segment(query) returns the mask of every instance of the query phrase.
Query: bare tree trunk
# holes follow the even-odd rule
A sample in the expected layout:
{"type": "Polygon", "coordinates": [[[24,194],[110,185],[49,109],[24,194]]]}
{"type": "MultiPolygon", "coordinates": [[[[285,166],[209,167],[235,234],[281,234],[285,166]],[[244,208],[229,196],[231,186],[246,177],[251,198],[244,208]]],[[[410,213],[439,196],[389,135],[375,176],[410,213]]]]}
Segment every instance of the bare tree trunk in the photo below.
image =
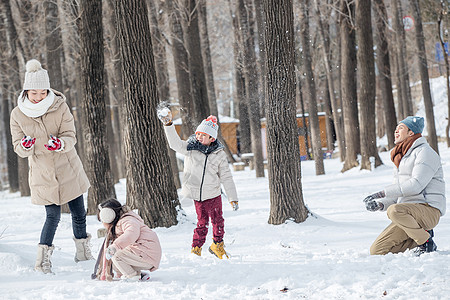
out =
{"type": "MultiPolygon", "coordinates": [[[[152,37],[152,41],[154,41],[153,53],[155,58],[156,73],[157,77],[159,99],[162,101],[168,101],[170,97],[169,76],[165,43],[161,31],[159,27],[157,14],[158,8],[154,0],[149,0],[147,4],[149,15],[150,29],[152,37]]],[[[176,153],[168,147],[167,149],[174,178],[174,183],[177,189],[181,187],[177,162],[176,153]]]]}
{"type": "Polygon", "coordinates": [[[316,90],[312,68],[310,49],[310,42],[311,38],[309,32],[309,16],[307,8],[309,5],[309,0],[301,0],[300,18],[301,24],[301,31],[300,35],[302,46],[303,73],[305,74],[305,79],[306,83],[305,88],[305,94],[308,98],[309,108],[309,120],[312,146],[315,164],[316,175],[321,175],[326,173],[324,168],[322,148],[320,135],[320,131],[316,98],[316,90]]]}
{"type": "Polygon", "coordinates": [[[84,126],[86,141],[86,172],[92,187],[89,189],[88,204],[88,214],[96,214],[98,210],[98,205],[104,201],[116,197],[110,165],[109,154],[109,148],[106,142],[106,115],[105,94],[103,34],[102,21],[102,0],[80,0],[81,11],[80,22],[81,62],[81,77],[84,84],[83,97],[82,105],[86,119],[86,126],[84,126]]]}
{"type": "Polygon", "coordinates": [[[147,7],[141,0],[115,0],[115,6],[119,42],[122,60],[123,82],[125,99],[127,111],[127,117],[125,145],[127,162],[127,203],[133,208],[137,208],[140,215],[150,227],[168,227],[177,224],[177,215],[176,208],[179,204],[176,188],[173,181],[173,177],[166,149],[167,143],[160,123],[155,112],[158,101],[155,65],[152,52],[152,44],[149,26],[147,7]]]}
{"type": "Polygon", "coordinates": [[[197,5],[199,0],[184,0],[185,8],[185,16],[183,25],[184,31],[184,43],[186,47],[188,55],[188,65],[190,85],[192,100],[194,108],[191,115],[196,126],[210,114],[210,108],[208,98],[205,74],[201,49],[201,45],[199,32],[198,9],[197,5]]]}
{"type": "Polygon", "coordinates": [[[340,9],[341,13],[340,18],[341,62],[341,92],[344,122],[346,154],[342,173],[354,167],[358,166],[357,155],[359,151],[359,127],[357,101],[356,88],[356,71],[355,36],[355,32],[352,24],[354,4],[348,0],[340,0],[340,9]]]}
{"type": "Polygon", "coordinates": [[[410,104],[411,100],[408,98],[409,82],[408,69],[406,65],[405,58],[406,54],[404,42],[406,41],[401,37],[404,31],[399,0],[392,0],[393,18],[393,26],[395,38],[395,42],[397,51],[397,64],[398,68],[397,70],[398,74],[400,91],[399,96],[401,95],[402,98],[398,98],[402,106],[402,111],[403,113],[400,118],[401,119],[413,114],[412,111],[412,107],[410,104]]]}
{"type": "Polygon", "coordinates": [[[332,74],[333,71],[330,62],[329,58],[330,48],[329,41],[329,37],[325,36],[324,25],[322,20],[320,8],[318,0],[314,0],[316,5],[316,10],[318,21],[318,29],[324,44],[323,51],[323,56],[325,65],[327,72],[327,79],[329,95],[331,102],[334,124],[341,162],[343,162],[345,158],[345,141],[344,137],[343,126],[339,112],[339,109],[335,93],[335,89],[334,82],[332,74]]]}
{"type": "Polygon", "coordinates": [[[51,87],[59,91],[63,92],[64,90],[62,79],[63,78],[62,73],[61,59],[64,55],[63,53],[62,40],[60,30],[58,14],[58,8],[57,4],[53,1],[44,1],[45,13],[45,18],[46,32],[47,36],[45,40],[46,46],[47,62],[47,66],[49,74],[51,74],[51,87]]]}
{"type": "Polygon", "coordinates": [[[376,141],[376,130],[374,113],[375,111],[375,82],[376,84],[373,50],[372,23],[367,21],[371,19],[371,0],[358,0],[356,3],[356,30],[358,42],[358,51],[357,55],[358,59],[359,83],[359,93],[358,98],[360,106],[360,123],[361,127],[360,131],[361,151],[361,169],[371,170],[370,156],[375,158],[375,167],[382,164],[381,160],[377,152],[376,141]]]}
{"type": "MultiPolygon", "coordinates": [[[[8,132],[7,136],[8,154],[8,177],[10,188],[10,192],[16,192],[19,190],[24,193],[24,197],[27,193],[27,190],[24,186],[20,184],[19,179],[24,179],[25,174],[28,174],[28,165],[24,163],[24,159],[20,162],[13,150],[10,129],[10,121],[9,116],[16,98],[18,96],[16,93],[21,90],[21,83],[19,75],[19,65],[17,55],[17,48],[18,38],[16,28],[13,19],[9,0],[2,0],[0,4],[1,11],[4,13],[2,17],[2,27],[4,28],[5,34],[2,39],[8,41],[3,52],[6,57],[5,63],[3,64],[4,74],[10,74],[7,78],[8,83],[3,85],[4,98],[6,102],[4,106],[4,116],[5,128],[8,132]]],[[[28,196],[29,194],[29,186],[28,188],[28,196]]]]}
{"type": "MultiPolygon", "coordinates": [[[[205,69],[205,77],[207,82],[207,86],[209,105],[211,114],[219,117],[219,112],[218,112],[216,96],[214,84],[214,79],[211,56],[209,38],[208,32],[207,19],[206,0],[199,0],[198,8],[199,10],[199,22],[200,36],[203,62],[205,69]]],[[[231,152],[222,135],[222,132],[220,124],[220,119],[218,118],[219,127],[218,138],[224,146],[224,151],[225,151],[230,162],[236,162],[231,152]]]]}
{"type": "Polygon", "coordinates": [[[260,80],[259,85],[259,92],[260,102],[261,116],[265,116],[265,108],[266,104],[265,98],[266,90],[265,92],[266,82],[266,72],[265,68],[266,54],[264,50],[264,41],[265,37],[264,33],[265,21],[262,2],[261,0],[254,0],[255,14],[257,26],[259,51],[258,62],[258,67],[260,76],[258,76],[259,80],[260,80]]]}
{"type": "Polygon", "coordinates": [[[378,115],[379,121],[384,120],[384,126],[388,141],[388,148],[390,149],[394,147],[394,137],[393,133],[395,130],[397,124],[394,100],[392,90],[389,48],[386,36],[386,29],[387,12],[383,0],[377,0],[374,5],[374,9],[376,17],[377,33],[377,44],[376,61],[379,72],[379,79],[381,94],[381,98],[383,115],[378,115]]]}
{"type": "Polygon", "coordinates": [[[182,121],[181,138],[185,140],[195,130],[194,121],[191,117],[194,109],[191,91],[190,90],[188,63],[188,54],[184,44],[184,36],[181,23],[180,8],[175,0],[175,4],[172,0],[166,0],[166,6],[169,16],[168,16],[172,38],[171,45],[174,62],[178,94],[178,98],[180,105],[180,113],[182,121]]]}
{"type": "Polygon", "coordinates": [[[252,151],[254,158],[256,177],[265,177],[264,170],[262,150],[261,130],[259,102],[258,95],[258,80],[256,66],[256,59],[254,49],[254,44],[253,31],[249,22],[252,11],[249,2],[244,2],[244,0],[238,0],[238,8],[239,24],[242,32],[244,51],[244,56],[243,61],[247,103],[250,122],[251,140],[252,151]]]}
{"type": "Polygon", "coordinates": [[[413,0],[409,3],[411,3],[413,14],[415,20],[415,24],[416,42],[418,53],[418,63],[421,81],[422,89],[422,93],[424,98],[424,102],[426,117],[426,124],[428,135],[427,139],[431,147],[439,154],[434,114],[433,107],[433,103],[432,99],[429,79],[427,62],[425,44],[425,38],[423,32],[421,13],[420,5],[418,0],[413,0]]]}
{"type": "Polygon", "coordinates": [[[269,167],[270,209],[269,224],[281,224],[291,218],[296,222],[304,222],[308,215],[308,210],[304,204],[301,183],[301,168],[295,108],[295,94],[296,84],[294,67],[295,61],[293,10],[291,0],[268,0],[263,2],[266,22],[265,33],[265,50],[267,54],[266,68],[267,72],[267,105],[266,109],[267,125],[267,144],[269,167]]]}
{"type": "Polygon", "coordinates": [[[238,142],[238,149],[240,153],[247,153],[251,152],[251,142],[250,123],[248,109],[245,100],[247,98],[246,93],[246,85],[243,70],[243,38],[242,33],[239,27],[238,18],[236,17],[237,13],[237,7],[233,10],[230,3],[230,14],[232,19],[234,35],[233,52],[234,56],[235,76],[235,94],[233,95],[238,108],[239,127],[238,142]]]}
{"type": "Polygon", "coordinates": [[[125,115],[125,110],[123,96],[123,90],[120,55],[117,35],[115,25],[116,23],[112,0],[103,1],[103,10],[106,14],[103,16],[104,22],[104,30],[107,42],[106,41],[105,55],[107,55],[107,59],[105,59],[106,68],[108,75],[108,88],[110,103],[109,112],[110,110],[111,118],[112,134],[110,139],[111,143],[111,151],[110,156],[112,163],[114,179],[126,178],[126,168],[124,164],[125,156],[123,138],[125,134],[123,124],[126,124],[125,115]]]}
{"type": "Polygon", "coordinates": [[[447,147],[450,148],[450,94],[450,80],[449,82],[450,74],[450,68],[448,60],[448,55],[445,50],[445,47],[443,39],[441,35],[441,32],[442,20],[446,14],[446,9],[445,11],[443,7],[439,12],[438,23],[437,21],[439,36],[440,42],[443,53],[445,63],[446,71],[446,81],[447,93],[448,109],[448,113],[446,131],[446,137],[447,147]]]}

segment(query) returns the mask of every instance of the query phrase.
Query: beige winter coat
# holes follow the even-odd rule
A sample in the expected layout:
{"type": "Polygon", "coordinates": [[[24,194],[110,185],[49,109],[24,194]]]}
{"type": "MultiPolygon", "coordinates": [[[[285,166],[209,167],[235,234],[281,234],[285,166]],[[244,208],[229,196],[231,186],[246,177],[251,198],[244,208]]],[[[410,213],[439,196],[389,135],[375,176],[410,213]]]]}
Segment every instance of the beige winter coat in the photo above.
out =
{"type": "Polygon", "coordinates": [[[170,148],[184,155],[185,155],[184,166],[184,171],[182,189],[182,193],[184,197],[200,201],[211,199],[221,195],[221,183],[223,185],[229,201],[238,201],[238,197],[226,155],[223,149],[218,149],[207,155],[197,150],[187,150],[188,143],[180,139],[175,129],[174,124],[170,126],[164,126],[165,132],[170,148]]]}
{"type": "Polygon", "coordinates": [[[66,102],[65,96],[61,93],[54,90],[55,95],[55,99],[53,103],[45,114],[36,118],[32,118],[27,116],[16,106],[11,113],[10,127],[11,127],[12,142],[15,152],[22,158],[28,157],[29,167],[29,181],[31,192],[31,200],[33,204],[44,205],[56,204],[61,205],[70,201],[76,198],[87,191],[90,185],[87,177],[84,171],[81,161],[74,147],[76,143],[76,134],[73,117],[66,102]],[[64,143],[64,147],[62,151],[57,152],[47,150],[43,145],[48,143],[50,135],[60,138],[64,143]],[[22,149],[21,140],[24,136],[29,136],[36,139],[34,147],[29,150],[22,149]]]}

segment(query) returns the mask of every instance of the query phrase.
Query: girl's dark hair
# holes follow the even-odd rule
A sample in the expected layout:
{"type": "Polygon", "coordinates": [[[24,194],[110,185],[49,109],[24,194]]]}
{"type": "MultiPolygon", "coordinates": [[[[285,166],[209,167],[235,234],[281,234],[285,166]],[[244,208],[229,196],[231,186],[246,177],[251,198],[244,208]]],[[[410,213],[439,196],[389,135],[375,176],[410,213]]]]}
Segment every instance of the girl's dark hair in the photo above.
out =
{"type": "MultiPolygon", "coordinates": [[[[29,90],[24,90],[22,94],[22,99],[25,100],[28,96],[28,94],[29,90]]],[[[47,96],[50,92],[47,88],[47,96]]]]}
{"type": "MultiPolygon", "coordinates": [[[[123,207],[121,203],[117,200],[113,198],[102,202],[99,206],[102,208],[110,208],[114,210],[116,216],[114,220],[110,223],[112,225],[110,230],[113,238],[114,239],[116,238],[115,227],[117,223],[121,217],[123,213],[123,207]]],[[[97,214],[97,218],[100,222],[100,215],[99,217],[100,209],[97,214]]]]}

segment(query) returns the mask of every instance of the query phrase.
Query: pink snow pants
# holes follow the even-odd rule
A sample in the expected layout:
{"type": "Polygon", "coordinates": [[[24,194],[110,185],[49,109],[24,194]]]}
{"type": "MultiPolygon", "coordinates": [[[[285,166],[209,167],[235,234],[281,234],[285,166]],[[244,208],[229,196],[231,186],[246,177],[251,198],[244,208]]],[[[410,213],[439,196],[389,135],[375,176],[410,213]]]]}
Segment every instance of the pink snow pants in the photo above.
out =
{"type": "Polygon", "coordinates": [[[213,235],[214,241],[218,242],[218,243],[222,242],[224,234],[224,219],[222,215],[222,206],[221,195],[217,196],[217,197],[203,201],[194,201],[198,220],[196,229],[194,231],[192,247],[201,247],[205,242],[206,237],[208,232],[209,218],[211,218],[211,222],[213,227],[213,235]]]}

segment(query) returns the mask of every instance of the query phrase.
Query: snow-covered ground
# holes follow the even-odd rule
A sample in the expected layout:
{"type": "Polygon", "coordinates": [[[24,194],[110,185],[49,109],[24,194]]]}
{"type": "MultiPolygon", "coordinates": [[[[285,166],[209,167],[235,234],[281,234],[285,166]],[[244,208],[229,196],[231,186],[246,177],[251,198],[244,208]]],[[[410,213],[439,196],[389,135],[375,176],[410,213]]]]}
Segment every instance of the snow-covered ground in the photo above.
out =
{"type": "MultiPolygon", "coordinates": [[[[228,260],[219,260],[208,253],[207,248],[211,242],[211,232],[201,258],[190,254],[190,247],[196,216],[193,206],[186,206],[177,226],[155,229],[161,241],[163,253],[160,269],[151,274],[151,281],[134,283],[94,281],[90,279],[95,261],[75,263],[73,259],[75,250],[69,214],[63,215],[54,241],[53,267],[54,275],[43,275],[33,270],[40,231],[45,218],[44,207],[32,205],[27,197],[0,191],[0,299],[205,299],[417,299],[450,299],[450,218],[446,214],[435,229],[435,240],[439,251],[417,257],[410,251],[397,255],[369,256],[369,247],[381,231],[390,223],[384,212],[367,212],[361,200],[369,194],[380,190],[391,182],[392,168],[388,153],[380,153],[384,165],[371,172],[354,169],[340,174],[342,166],[338,159],[325,160],[326,175],[316,176],[313,161],[302,162],[302,183],[305,202],[312,214],[304,223],[287,222],[277,226],[267,224],[270,203],[267,177],[256,179],[254,171],[233,172],[240,199],[240,209],[234,213],[228,203],[224,203],[226,250],[233,256],[228,260]]],[[[439,135],[443,137],[447,114],[445,80],[443,77],[432,80],[436,127],[439,135]]],[[[446,193],[450,196],[450,150],[441,142],[440,149],[446,183],[446,193]]],[[[95,257],[103,240],[96,237],[96,232],[101,226],[94,216],[88,216],[88,231],[93,234],[92,247],[95,257]]],[[[125,202],[126,184],[121,182],[115,186],[119,200],[125,202]]],[[[418,115],[424,116],[423,105],[419,106],[418,115]]]]}
{"type": "MultiPolygon", "coordinates": [[[[0,299],[371,299],[450,299],[450,219],[445,215],[435,230],[435,239],[439,251],[417,257],[410,251],[402,254],[379,256],[369,256],[369,246],[389,222],[384,212],[367,212],[361,200],[368,194],[378,191],[391,182],[392,165],[386,152],[381,154],[384,165],[371,172],[354,169],[340,174],[341,164],[338,159],[325,160],[326,175],[315,176],[314,161],[302,162],[302,182],[305,202],[313,214],[303,223],[298,224],[291,222],[276,226],[267,224],[269,213],[268,178],[255,178],[254,171],[247,170],[233,173],[240,198],[240,209],[234,212],[227,202],[223,204],[225,221],[225,244],[232,257],[228,260],[218,260],[206,251],[212,238],[210,233],[201,258],[190,254],[190,245],[196,217],[193,205],[184,208],[186,215],[176,227],[155,229],[161,241],[163,253],[160,269],[152,273],[151,282],[139,283],[94,281],[90,279],[95,261],[75,263],[73,259],[75,248],[72,238],[70,215],[63,215],[54,242],[56,246],[53,257],[54,275],[44,275],[33,271],[36,249],[45,213],[43,207],[32,205],[29,198],[4,192],[0,193],[0,229],[3,233],[0,242],[0,299]]],[[[93,233],[92,246],[94,254],[98,253],[102,240],[96,237],[96,230],[102,226],[94,216],[88,216],[88,231],[93,233]]],[[[447,182],[446,189],[450,196],[450,151],[442,143],[440,150],[447,182]]],[[[124,201],[126,188],[123,182],[116,186],[119,200],[124,201]]]]}

